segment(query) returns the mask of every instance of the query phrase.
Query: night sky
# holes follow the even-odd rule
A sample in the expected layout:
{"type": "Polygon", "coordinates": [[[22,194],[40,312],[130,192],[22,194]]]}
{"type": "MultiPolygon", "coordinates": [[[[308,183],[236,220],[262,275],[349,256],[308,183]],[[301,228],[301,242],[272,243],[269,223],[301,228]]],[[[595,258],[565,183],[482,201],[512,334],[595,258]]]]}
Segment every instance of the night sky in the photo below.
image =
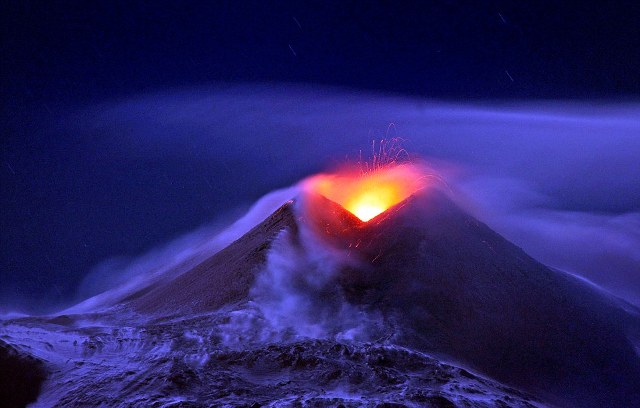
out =
{"type": "MultiPolygon", "coordinates": [[[[13,308],[38,313],[77,300],[83,276],[107,259],[127,260],[248,204],[274,188],[287,186],[305,175],[322,169],[322,162],[366,146],[369,127],[333,155],[317,138],[309,139],[304,122],[282,128],[256,106],[234,104],[235,99],[215,99],[214,121],[205,122],[209,112],[196,103],[212,90],[239,84],[261,87],[263,105],[273,103],[275,111],[285,98],[267,96],[294,84],[353,93],[505,105],[527,101],[579,101],[591,106],[637,101],[640,94],[640,3],[636,1],[587,2],[529,1],[442,1],[414,2],[284,2],[248,1],[176,2],[100,1],[2,2],[0,13],[1,50],[0,73],[1,114],[0,187],[0,311],[13,308]],[[283,131],[296,136],[295,142],[274,145],[268,135],[283,131]],[[219,132],[221,140],[207,141],[201,135],[219,132]],[[289,159],[295,171],[282,171],[289,159]],[[166,111],[173,120],[157,120],[166,111]],[[253,124],[242,121],[250,116],[253,124]]],[[[617,193],[595,196],[575,190],[548,187],[557,208],[606,214],[640,211],[638,191],[631,188],[631,160],[625,155],[616,170],[622,179],[612,182],[617,193]]],[[[398,118],[384,113],[364,124],[379,131],[398,118]]],[[[285,113],[307,115],[292,104],[285,113]]]]}

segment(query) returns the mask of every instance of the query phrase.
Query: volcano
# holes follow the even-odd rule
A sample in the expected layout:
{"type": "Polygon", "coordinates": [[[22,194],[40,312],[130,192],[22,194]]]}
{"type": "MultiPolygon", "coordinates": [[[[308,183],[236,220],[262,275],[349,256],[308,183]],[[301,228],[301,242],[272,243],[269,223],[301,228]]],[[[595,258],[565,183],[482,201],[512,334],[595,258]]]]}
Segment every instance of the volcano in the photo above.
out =
{"type": "Polygon", "coordinates": [[[626,406],[640,400],[640,360],[638,353],[639,314],[637,309],[603,293],[573,276],[549,268],[529,256],[525,252],[455,205],[444,193],[432,190],[427,194],[413,196],[367,223],[358,223],[338,206],[325,203],[319,206],[329,219],[337,220],[330,231],[325,228],[324,237],[333,245],[356,252],[365,263],[357,268],[348,270],[341,276],[341,282],[350,302],[382,309],[402,325],[401,344],[428,351],[444,358],[453,359],[501,381],[518,386],[561,406],[626,406]]]}
{"type": "MultiPolygon", "coordinates": [[[[46,367],[47,376],[34,406],[295,406],[430,406],[447,407],[521,406],[565,406],[569,407],[634,406],[640,399],[640,312],[632,306],[571,275],[547,267],[458,207],[445,192],[432,188],[415,193],[365,221],[321,194],[308,194],[288,202],[232,244],[177,275],[145,283],[81,313],[3,320],[1,340],[21,357],[10,360],[13,365],[46,367]],[[274,312],[291,311],[275,325],[269,317],[274,308],[264,306],[265,288],[283,294],[274,312]],[[365,338],[333,335],[331,329],[344,334],[351,323],[375,322],[365,338]],[[330,272],[318,277],[322,264],[316,260],[319,252],[337,255],[330,272]],[[295,328],[300,320],[329,327],[320,335],[295,328]],[[284,265],[292,272],[287,275],[264,275],[269,271],[278,274],[284,265]]],[[[9,361],[3,357],[2,366],[6,373],[9,361]]]]}

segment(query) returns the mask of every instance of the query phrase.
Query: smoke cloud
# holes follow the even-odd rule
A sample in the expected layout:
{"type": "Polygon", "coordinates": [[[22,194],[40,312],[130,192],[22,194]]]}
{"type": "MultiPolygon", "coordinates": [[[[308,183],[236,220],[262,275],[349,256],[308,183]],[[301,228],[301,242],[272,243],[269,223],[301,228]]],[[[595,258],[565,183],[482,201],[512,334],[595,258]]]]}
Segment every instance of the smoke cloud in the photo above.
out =
{"type": "MultiPolygon", "coordinates": [[[[142,272],[191,254],[191,248],[207,247],[206,254],[220,246],[208,243],[226,220],[221,214],[244,206],[270,191],[288,186],[312,174],[367,155],[371,140],[399,136],[410,154],[423,157],[442,174],[457,197],[476,216],[547,265],[575,273],[632,302],[640,305],[640,185],[637,181],[640,170],[640,103],[588,102],[452,103],[327,88],[267,84],[263,85],[222,85],[148,94],[75,110],[47,128],[53,145],[35,149],[31,161],[46,160],[74,170],[69,180],[44,171],[39,184],[57,187],[37,204],[48,209],[44,217],[35,206],[31,219],[40,220],[46,228],[38,248],[23,252],[19,235],[8,234],[3,264],[2,305],[16,301],[17,288],[32,288],[19,298],[43,295],[30,285],[36,270],[48,270],[49,283],[74,291],[81,286],[83,295],[95,293],[108,282],[128,281],[142,272]],[[203,229],[172,245],[117,270],[127,270],[116,280],[112,265],[103,263],[81,284],[89,265],[99,264],[106,250],[83,253],[75,246],[79,235],[93,242],[106,242],[110,254],[132,253],[130,248],[149,248],[218,217],[215,227],[203,229]],[[59,202],[76,203],[71,216],[56,207],[59,202]],[[58,197],[57,191],[79,191],[83,198],[58,197]]],[[[289,274],[298,270],[273,254],[269,267],[289,274]]],[[[31,196],[15,196],[16,205],[31,207],[31,196]]],[[[275,305],[281,300],[262,296],[264,305],[275,305]]],[[[292,251],[283,235],[280,251],[292,251]]],[[[22,164],[14,160],[11,166],[18,175],[22,164]]],[[[278,286],[280,277],[272,273],[270,284],[278,286]]],[[[256,214],[247,224],[260,221],[256,214]]],[[[18,227],[5,229],[21,233],[18,227]]]]}
{"type": "Polygon", "coordinates": [[[328,247],[316,239],[308,229],[302,229],[295,243],[290,231],[285,230],[281,233],[270,252],[265,270],[258,276],[251,295],[267,320],[280,332],[291,332],[295,335],[316,338],[332,338],[364,341],[369,340],[375,331],[374,322],[380,321],[361,309],[348,303],[345,299],[338,281],[340,271],[351,262],[345,254],[328,247]]]}
{"type": "Polygon", "coordinates": [[[606,213],[587,211],[563,210],[553,207],[551,198],[540,194],[518,181],[483,178],[461,185],[474,199],[475,208],[470,209],[493,227],[505,235],[535,258],[546,264],[582,277],[636,304],[640,304],[639,290],[640,282],[640,212],[606,213]]]}
{"type": "MultiPolygon", "coordinates": [[[[304,338],[369,341],[383,337],[389,330],[378,310],[373,311],[347,301],[341,280],[346,269],[359,266],[360,261],[346,251],[334,247],[320,238],[315,230],[304,222],[300,222],[295,229],[283,229],[271,244],[264,268],[257,272],[256,279],[250,291],[250,300],[240,308],[230,313],[230,320],[219,326],[223,344],[230,347],[244,346],[249,342],[256,343],[288,341],[304,338]]],[[[307,218],[304,193],[297,197],[295,211],[298,219],[307,218]]]]}

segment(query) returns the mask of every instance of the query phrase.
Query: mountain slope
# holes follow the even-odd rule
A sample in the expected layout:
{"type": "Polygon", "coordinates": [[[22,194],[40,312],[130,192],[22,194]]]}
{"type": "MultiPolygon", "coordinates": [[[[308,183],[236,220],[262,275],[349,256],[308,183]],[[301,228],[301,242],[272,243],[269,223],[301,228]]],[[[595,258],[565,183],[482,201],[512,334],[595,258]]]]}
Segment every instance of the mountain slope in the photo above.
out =
{"type": "Polygon", "coordinates": [[[261,223],[224,249],[172,280],[153,284],[123,299],[121,305],[137,312],[158,315],[184,315],[214,311],[221,307],[246,299],[259,268],[264,264],[267,252],[274,238],[283,229],[295,230],[296,226],[293,210],[293,202],[287,202],[261,223]]]}
{"type": "Polygon", "coordinates": [[[363,261],[362,266],[344,270],[342,284],[351,302],[382,309],[402,323],[402,343],[424,350],[428,350],[469,365],[498,379],[523,388],[566,406],[626,406],[631,401],[640,401],[640,358],[630,338],[637,335],[640,326],[638,316],[623,310],[614,300],[573,277],[547,268],[485,225],[462,211],[444,193],[430,191],[410,199],[369,222],[349,227],[347,234],[322,234],[331,244],[357,254],[363,261]]]}

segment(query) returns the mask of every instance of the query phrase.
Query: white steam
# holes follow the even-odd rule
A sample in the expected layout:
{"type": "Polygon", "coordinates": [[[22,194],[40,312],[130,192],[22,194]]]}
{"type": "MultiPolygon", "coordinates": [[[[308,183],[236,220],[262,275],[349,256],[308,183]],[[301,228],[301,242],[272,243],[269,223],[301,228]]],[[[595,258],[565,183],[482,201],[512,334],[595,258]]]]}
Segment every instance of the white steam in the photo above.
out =
{"type": "Polygon", "coordinates": [[[355,266],[356,262],[344,252],[331,247],[317,238],[309,228],[299,224],[299,230],[297,234],[289,230],[282,230],[272,245],[264,269],[258,274],[250,295],[251,301],[241,310],[232,313],[232,318],[223,331],[224,340],[229,346],[239,341],[252,341],[257,342],[290,340],[306,338],[367,341],[382,337],[384,320],[376,312],[366,311],[362,307],[351,304],[346,300],[339,282],[340,274],[349,266],[355,266]]]}

